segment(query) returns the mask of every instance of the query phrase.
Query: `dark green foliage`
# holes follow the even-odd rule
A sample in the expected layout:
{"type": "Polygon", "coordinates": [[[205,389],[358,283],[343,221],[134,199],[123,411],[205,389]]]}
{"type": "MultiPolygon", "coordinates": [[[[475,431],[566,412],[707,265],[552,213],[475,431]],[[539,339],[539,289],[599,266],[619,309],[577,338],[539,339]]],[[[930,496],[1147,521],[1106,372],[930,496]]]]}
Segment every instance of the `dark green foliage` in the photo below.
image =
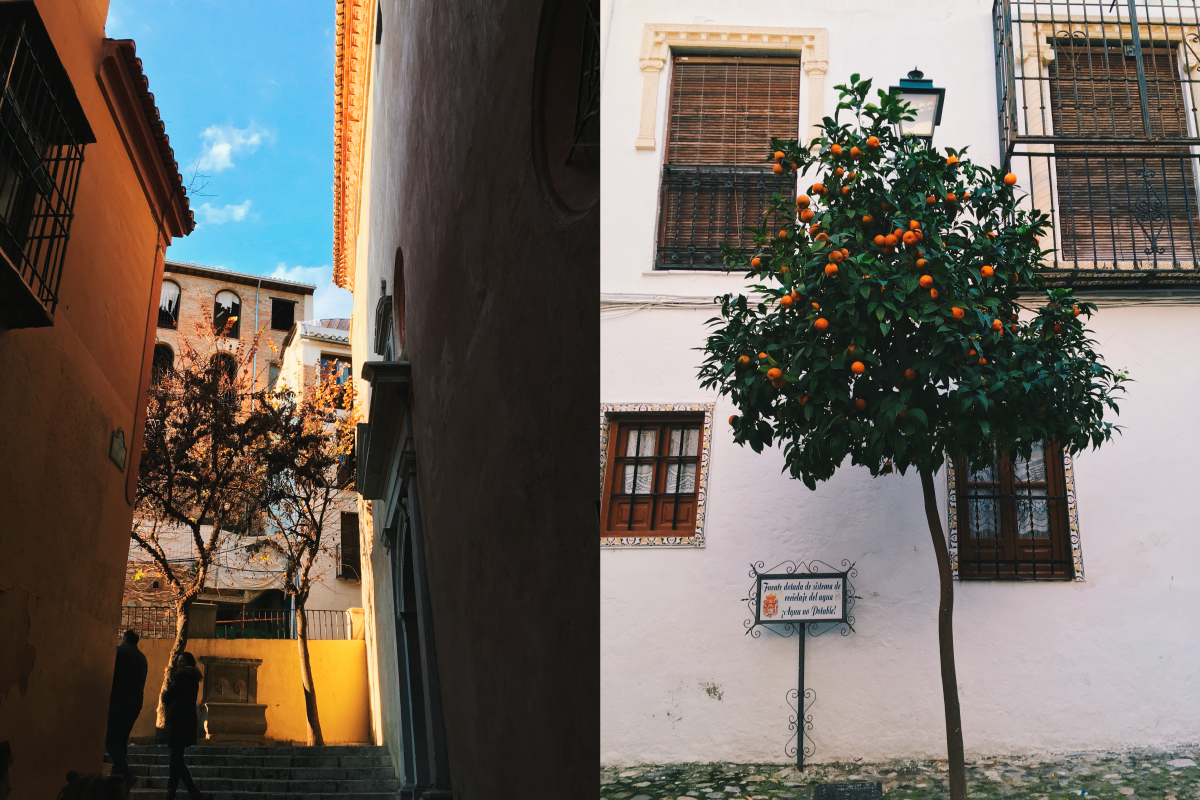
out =
{"type": "Polygon", "coordinates": [[[771,210],[786,222],[781,230],[756,229],[754,254],[725,248],[729,267],[750,269],[752,295],[725,295],[704,349],[708,355],[699,373],[704,387],[717,387],[741,412],[732,424],[736,441],[758,450],[782,442],[789,472],[810,487],[830,477],[847,456],[877,475],[899,470],[937,471],[946,457],[967,457],[974,466],[992,459],[993,447],[1028,457],[1034,442],[1056,439],[1071,453],[1108,441],[1118,428],[1103,419],[1127,377],[1104,366],[1084,325],[1096,306],[1076,300],[1069,289],[1045,290],[1039,274],[1051,236],[1047,215],[1021,208],[1002,171],[972,164],[961,151],[938,152],[897,134],[897,125],[908,109],[897,97],[880,91],[878,105],[864,103],[872,82],[853,76],[842,92],[836,118],[824,118],[822,135],[807,146],[773,139],[767,161],[782,150],[782,169],[814,176],[826,191],[811,195],[814,218],[805,224],[788,198],[776,195],[771,210]],[[874,241],[916,221],[923,238],[888,251],[874,241]],[[825,274],[833,249],[848,251],[834,276],[825,274]],[[850,369],[856,360],[866,368],[859,376],[850,369]],[[774,382],[767,376],[772,367],[783,372],[774,382]],[[830,323],[823,333],[815,325],[820,317],[830,323]],[[919,284],[924,274],[934,281],[928,289],[919,284]],[[784,295],[795,298],[790,308],[783,305],[784,295]],[[854,124],[839,121],[847,111],[854,124]]]}

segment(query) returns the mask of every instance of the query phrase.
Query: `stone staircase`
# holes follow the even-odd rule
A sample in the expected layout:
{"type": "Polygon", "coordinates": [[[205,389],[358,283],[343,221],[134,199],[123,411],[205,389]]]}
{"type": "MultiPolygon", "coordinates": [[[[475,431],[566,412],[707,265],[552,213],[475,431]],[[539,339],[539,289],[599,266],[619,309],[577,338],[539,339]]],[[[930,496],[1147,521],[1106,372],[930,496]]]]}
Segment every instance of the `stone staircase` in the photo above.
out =
{"type": "MultiPolygon", "coordinates": [[[[201,745],[187,749],[185,759],[194,780],[202,793],[213,800],[378,800],[396,800],[399,786],[385,747],[365,745],[315,747],[293,746],[238,747],[201,745]]],[[[165,746],[130,746],[128,754],[131,770],[138,780],[129,796],[130,800],[159,800],[165,796],[168,774],[168,753],[165,746]]],[[[182,784],[177,791],[177,800],[188,800],[182,784]]]]}

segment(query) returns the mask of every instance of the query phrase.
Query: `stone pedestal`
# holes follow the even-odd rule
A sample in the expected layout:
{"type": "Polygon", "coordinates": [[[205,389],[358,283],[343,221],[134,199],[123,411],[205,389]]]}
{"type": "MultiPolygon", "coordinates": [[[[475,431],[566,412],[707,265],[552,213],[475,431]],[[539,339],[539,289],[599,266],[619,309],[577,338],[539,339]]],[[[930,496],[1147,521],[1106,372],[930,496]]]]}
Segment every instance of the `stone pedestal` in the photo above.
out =
{"type": "Polygon", "coordinates": [[[267,725],[265,715],[266,705],[257,703],[257,669],[262,663],[261,659],[228,658],[213,656],[200,656],[205,668],[204,691],[202,709],[203,727],[206,742],[212,744],[265,744],[267,725]]]}

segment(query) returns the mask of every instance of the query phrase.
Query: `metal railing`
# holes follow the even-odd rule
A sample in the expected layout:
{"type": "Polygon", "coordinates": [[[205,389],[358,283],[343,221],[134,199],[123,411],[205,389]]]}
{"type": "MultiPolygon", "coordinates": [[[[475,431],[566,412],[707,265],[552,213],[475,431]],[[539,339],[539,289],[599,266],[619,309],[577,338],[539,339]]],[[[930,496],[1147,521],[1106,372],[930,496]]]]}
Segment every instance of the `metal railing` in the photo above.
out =
{"type": "MultiPolygon", "coordinates": [[[[661,183],[656,269],[725,269],[721,245],[751,249],[754,237],[746,228],[762,226],[772,197],[776,192],[790,199],[795,195],[795,177],[775,176],[769,167],[678,165],[664,165],[661,183]]],[[[773,216],[765,221],[771,229],[778,226],[779,220],[773,216]]]]}
{"type": "MultiPolygon", "coordinates": [[[[297,635],[294,615],[290,610],[250,609],[243,607],[235,613],[219,609],[216,624],[216,638],[225,639],[263,638],[268,639],[295,639],[297,635]]],[[[173,606],[123,606],[119,631],[134,629],[142,639],[173,639],[176,634],[176,614],[173,606]]],[[[313,609],[305,611],[308,638],[314,640],[351,639],[351,628],[348,611],[313,609]]]]}

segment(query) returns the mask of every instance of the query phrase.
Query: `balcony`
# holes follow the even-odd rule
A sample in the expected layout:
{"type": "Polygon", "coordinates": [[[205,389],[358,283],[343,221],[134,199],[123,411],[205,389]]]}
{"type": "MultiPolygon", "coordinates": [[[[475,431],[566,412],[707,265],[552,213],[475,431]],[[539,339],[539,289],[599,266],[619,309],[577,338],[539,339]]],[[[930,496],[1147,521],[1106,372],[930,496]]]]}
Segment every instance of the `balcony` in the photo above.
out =
{"type": "Polygon", "coordinates": [[[1200,282],[1197,257],[1200,252],[1200,184],[1200,17],[1195,0],[996,0],[993,10],[999,131],[1002,158],[1033,206],[1050,215],[1055,229],[1042,242],[1048,253],[1045,264],[1051,281],[1127,285],[1200,282]]]}
{"type": "MultiPolygon", "coordinates": [[[[769,168],[732,166],[668,165],[663,168],[660,198],[660,212],[655,269],[725,270],[721,244],[748,249],[753,249],[753,236],[746,228],[762,226],[772,197],[778,193],[790,199],[795,196],[795,178],[776,176],[769,168]]],[[[778,218],[766,219],[769,229],[778,227],[778,218]]]]}

